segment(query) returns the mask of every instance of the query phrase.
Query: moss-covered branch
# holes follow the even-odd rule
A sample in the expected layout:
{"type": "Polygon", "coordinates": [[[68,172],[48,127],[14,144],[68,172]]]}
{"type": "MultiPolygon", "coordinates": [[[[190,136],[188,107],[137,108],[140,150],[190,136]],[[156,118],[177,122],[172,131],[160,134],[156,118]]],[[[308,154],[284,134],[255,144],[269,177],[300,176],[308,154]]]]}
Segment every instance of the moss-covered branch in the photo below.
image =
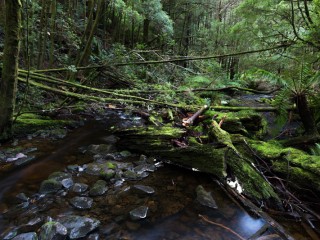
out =
{"type": "MultiPolygon", "coordinates": [[[[36,82],[32,80],[29,80],[29,84],[36,87],[46,90],[50,91],[63,96],[70,97],[86,101],[103,102],[107,102],[126,103],[130,103],[135,104],[144,105],[148,102],[155,105],[161,106],[165,106],[181,108],[188,109],[194,109],[199,108],[199,106],[191,105],[177,104],[165,103],[147,99],[143,100],[136,100],[128,99],[120,98],[122,99],[116,98],[109,98],[94,96],[76,93],[68,91],[66,91],[52,87],[36,82]]],[[[26,79],[19,77],[18,80],[26,83],[26,79]]]]}

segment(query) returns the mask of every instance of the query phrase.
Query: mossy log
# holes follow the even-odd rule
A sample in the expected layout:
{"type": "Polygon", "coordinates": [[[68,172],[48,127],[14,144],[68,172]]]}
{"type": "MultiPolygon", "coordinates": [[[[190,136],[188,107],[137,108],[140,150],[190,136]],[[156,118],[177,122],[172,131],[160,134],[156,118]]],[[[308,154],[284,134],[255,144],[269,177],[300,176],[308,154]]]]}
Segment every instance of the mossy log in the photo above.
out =
{"type": "Polygon", "coordinates": [[[311,190],[315,192],[320,193],[320,156],[310,155],[303,151],[290,147],[286,147],[282,146],[279,142],[274,141],[266,142],[254,141],[250,141],[249,143],[251,147],[256,153],[259,157],[265,160],[269,160],[272,164],[272,169],[279,174],[285,178],[291,186],[299,190],[303,189],[307,190],[311,190]]]}
{"type": "MultiPolygon", "coordinates": [[[[174,147],[174,140],[180,139],[185,136],[186,130],[172,127],[173,126],[165,126],[161,127],[144,127],[121,131],[116,133],[123,139],[118,143],[126,148],[146,154],[151,154],[159,157],[164,160],[190,168],[194,168],[200,171],[212,174],[219,178],[222,182],[225,180],[227,169],[231,171],[238,180],[242,186],[245,194],[258,201],[269,199],[278,199],[277,195],[273,190],[271,186],[256,170],[251,164],[252,163],[241,156],[233,145],[229,137],[225,142],[219,138],[219,143],[215,142],[204,144],[193,144],[192,146],[180,147],[174,147]]],[[[226,131],[223,133],[229,135],[226,131]]]]}

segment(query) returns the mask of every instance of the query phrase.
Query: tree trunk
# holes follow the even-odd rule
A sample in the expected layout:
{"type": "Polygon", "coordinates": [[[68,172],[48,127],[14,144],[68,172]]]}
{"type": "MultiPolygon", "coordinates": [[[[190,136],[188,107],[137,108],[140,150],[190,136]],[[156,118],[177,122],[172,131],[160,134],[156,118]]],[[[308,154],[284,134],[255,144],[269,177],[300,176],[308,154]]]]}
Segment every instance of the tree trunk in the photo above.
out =
{"type": "Polygon", "coordinates": [[[5,26],[5,45],[3,62],[2,77],[0,84],[0,139],[1,141],[9,139],[12,135],[13,111],[14,113],[17,85],[18,63],[19,49],[21,14],[21,4],[20,0],[11,0],[5,2],[6,15],[5,18],[6,21],[5,26]]]}
{"type": "Polygon", "coordinates": [[[318,135],[318,133],[314,117],[313,118],[313,114],[309,107],[307,99],[306,94],[302,93],[303,94],[300,94],[295,97],[295,101],[299,115],[304,127],[305,131],[306,134],[313,135],[318,135]]]}

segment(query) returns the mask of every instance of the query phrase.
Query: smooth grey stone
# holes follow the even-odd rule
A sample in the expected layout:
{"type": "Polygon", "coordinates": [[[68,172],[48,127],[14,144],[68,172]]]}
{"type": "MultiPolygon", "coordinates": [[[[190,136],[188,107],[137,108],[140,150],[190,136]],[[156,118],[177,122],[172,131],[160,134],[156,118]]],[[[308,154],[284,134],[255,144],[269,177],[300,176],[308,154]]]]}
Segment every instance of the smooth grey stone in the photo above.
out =
{"type": "Polygon", "coordinates": [[[218,208],[218,207],[210,192],[205,191],[205,190],[202,185],[198,185],[196,189],[197,197],[196,199],[201,205],[216,209],[218,208]]]}
{"type": "Polygon", "coordinates": [[[68,189],[72,187],[74,183],[72,178],[65,178],[67,179],[63,179],[61,182],[61,183],[63,187],[68,189]]]}
{"type": "Polygon", "coordinates": [[[51,221],[46,223],[40,228],[40,231],[39,240],[63,240],[66,238],[67,234],[67,228],[60,223],[58,222],[51,221]]]}
{"type": "Polygon", "coordinates": [[[93,203],[93,199],[88,197],[75,197],[71,199],[70,202],[75,208],[80,209],[89,209],[91,208],[93,203]]]}
{"type": "Polygon", "coordinates": [[[18,235],[11,240],[38,240],[37,234],[34,232],[31,232],[27,233],[23,233],[18,235]]]}
{"type": "Polygon", "coordinates": [[[69,215],[71,216],[66,216],[59,218],[59,222],[66,227],[68,231],[68,235],[70,239],[76,239],[85,237],[85,236],[100,226],[100,221],[96,219],[92,218],[85,217],[73,215],[69,215]]]}
{"type": "Polygon", "coordinates": [[[83,183],[75,183],[73,186],[72,190],[77,193],[81,193],[85,192],[88,188],[88,185],[83,183]]]}
{"type": "Polygon", "coordinates": [[[45,180],[41,183],[39,192],[42,194],[53,193],[58,191],[62,188],[62,184],[58,181],[54,179],[48,179],[46,180],[45,180]]]}
{"type": "Polygon", "coordinates": [[[134,185],[134,189],[135,188],[142,191],[143,192],[149,194],[154,194],[155,192],[155,191],[152,187],[148,186],[140,185],[134,185]]]}
{"type": "Polygon", "coordinates": [[[148,209],[148,207],[146,206],[141,206],[131,211],[130,212],[130,216],[132,220],[138,220],[143,219],[147,217],[148,209]]]}
{"type": "Polygon", "coordinates": [[[92,187],[89,192],[89,195],[94,196],[100,196],[104,194],[108,189],[107,184],[107,182],[103,180],[98,180],[92,187]]]}

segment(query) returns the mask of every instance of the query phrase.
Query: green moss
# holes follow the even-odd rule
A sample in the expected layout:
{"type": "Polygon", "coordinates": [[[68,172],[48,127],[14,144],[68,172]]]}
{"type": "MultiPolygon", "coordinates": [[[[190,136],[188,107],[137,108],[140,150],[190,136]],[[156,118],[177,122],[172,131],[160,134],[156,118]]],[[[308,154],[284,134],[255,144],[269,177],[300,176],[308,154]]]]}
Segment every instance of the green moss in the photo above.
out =
{"type": "Polygon", "coordinates": [[[266,159],[273,159],[280,158],[280,157],[283,153],[283,147],[276,141],[262,142],[264,141],[255,141],[251,140],[253,141],[249,141],[249,143],[251,147],[257,154],[259,156],[266,159]]]}
{"type": "Polygon", "coordinates": [[[300,187],[310,188],[317,189],[317,191],[320,191],[320,156],[310,155],[303,151],[293,148],[286,148],[281,145],[275,141],[265,142],[251,141],[250,145],[257,154],[262,158],[266,160],[271,160],[273,170],[289,178],[288,180],[294,184],[300,187]]]}
{"type": "Polygon", "coordinates": [[[28,134],[33,133],[38,130],[49,130],[61,127],[63,127],[72,123],[72,121],[62,120],[53,120],[49,118],[40,116],[33,114],[23,114],[17,118],[17,120],[13,127],[14,131],[15,134],[19,135],[24,134],[28,134]]]}
{"type": "Polygon", "coordinates": [[[227,163],[230,168],[234,174],[238,179],[246,195],[258,200],[264,200],[272,198],[274,199],[278,199],[277,195],[274,191],[271,185],[268,184],[264,179],[253,167],[250,162],[245,160],[246,159],[241,158],[235,154],[230,154],[227,159],[227,163]]]}
{"type": "Polygon", "coordinates": [[[115,164],[111,162],[107,162],[106,164],[108,169],[116,169],[116,164],[115,164]]]}
{"type": "Polygon", "coordinates": [[[320,190],[320,179],[318,174],[314,174],[313,172],[309,171],[297,166],[292,165],[288,165],[288,162],[284,161],[280,161],[278,160],[273,162],[273,167],[274,171],[278,172],[284,175],[289,182],[290,183],[295,187],[310,189],[315,190],[319,192],[320,190]]]}

